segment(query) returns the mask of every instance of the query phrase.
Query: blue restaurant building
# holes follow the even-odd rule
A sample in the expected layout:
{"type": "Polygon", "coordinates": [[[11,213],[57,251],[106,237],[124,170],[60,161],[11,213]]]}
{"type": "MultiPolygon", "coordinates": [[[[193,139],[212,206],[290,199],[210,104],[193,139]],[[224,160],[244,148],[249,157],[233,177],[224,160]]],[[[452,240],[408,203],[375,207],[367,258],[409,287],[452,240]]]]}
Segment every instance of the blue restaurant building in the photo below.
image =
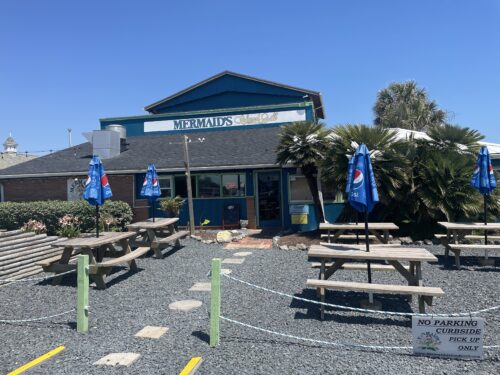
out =
{"type": "MultiPolygon", "coordinates": [[[[57,152],[0,172],[0,179],[6,200],[30,200],[9,189],[9,179],[23,180],[27,187],[32,179],[38,179],[37,186],[54,184],[56,178],[65,186],[66,198],[61,187],[57,196],[43,196],[42,192],[37,193],[37,199],[75,199],[75,184],[85,176],[90,155],[99,154],[102,158],[116,198],[127,201],[133,207],[136,221],[151,214],[149,204],[138,195],[148,163],[156,163],[163,197],[187,196],[187,188],[184,161],[184,136],[188,136],[188,146],[194,202],[195,222],[197,226],[207,218],[210,222],[209,227],[221,227],[247,219],[249,227],[263,228],[276,227],[304,231],[317,228],[311,196],[305,179],[294,165],[280,166],[276,161],[276,148],[279,142],[281,126],[298,121],[315,121],[325,118],[325,113],[320,93],[232,72],[225,71],[145,107],[146,114],[142,115],[100,119],[100,129],[86,135],[89,142],[57,152]]],[[[324,209],[327,220],[333,222],[340,213],[343,206],[341,195],[332,187],[323,187],[324,209]]],[[[188,220],[186,203],[180,213],[180,225],[186,225],[188,220]]]]}

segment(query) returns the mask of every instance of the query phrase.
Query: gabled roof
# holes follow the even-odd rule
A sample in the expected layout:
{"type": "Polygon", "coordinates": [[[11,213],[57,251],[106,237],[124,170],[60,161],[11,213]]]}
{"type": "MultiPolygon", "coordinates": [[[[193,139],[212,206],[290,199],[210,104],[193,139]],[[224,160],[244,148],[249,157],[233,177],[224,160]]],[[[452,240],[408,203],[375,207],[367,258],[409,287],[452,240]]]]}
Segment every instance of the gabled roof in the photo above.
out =
{"type": "Polygon", "coordinates": [[[303,100],[304,101],[308,100],[313,102],[317,119],[318,118],[324,118],[325,116],[321,95],[319,92],[287,85],[254,77],[249,76],[229,71],[225,71],[220,73],[180,91],[170,96],[155,102],[143,108],[148,112],[154,114],[159,107],[176,98],[220,78],[226,76],[231,76],[259,83],[293,91],[302,94],[303,100]]]}

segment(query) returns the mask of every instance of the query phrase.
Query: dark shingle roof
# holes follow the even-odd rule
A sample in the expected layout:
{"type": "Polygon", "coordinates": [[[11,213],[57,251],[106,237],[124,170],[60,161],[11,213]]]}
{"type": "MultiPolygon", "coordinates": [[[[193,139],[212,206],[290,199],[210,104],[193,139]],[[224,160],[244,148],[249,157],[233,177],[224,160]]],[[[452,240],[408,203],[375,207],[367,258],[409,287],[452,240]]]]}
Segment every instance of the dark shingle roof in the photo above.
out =
{"type": "MultiPolygon", "coordinates": [[[[207,168],[217,169],[217,167],[262,166],[276,166],[276,156],[275,151],[279,141],[280,127],[263,127],[247,129],[205,131],[184,133],[193,141],[189,144],[190,159],[192,170],[207,168]],[[199,142],[197,138],[204,138],[204,142],[199,142]]],[[[117,156],[103,161],[107,173],[123,171],[132,172],[145,171],[149,163],[153,162],[158,170],[168,170],[183,169],[183,157],[182,134],[165,134],[167,135],[137,136],[127,138],[128,148],[117,156]]],[[[89,163],[92,153],[92,144],[84,143],[15,166],[0,170],[0,178],[13,177],[27,175],[62,175],[74,172],[87,172],[89,163]]]]}

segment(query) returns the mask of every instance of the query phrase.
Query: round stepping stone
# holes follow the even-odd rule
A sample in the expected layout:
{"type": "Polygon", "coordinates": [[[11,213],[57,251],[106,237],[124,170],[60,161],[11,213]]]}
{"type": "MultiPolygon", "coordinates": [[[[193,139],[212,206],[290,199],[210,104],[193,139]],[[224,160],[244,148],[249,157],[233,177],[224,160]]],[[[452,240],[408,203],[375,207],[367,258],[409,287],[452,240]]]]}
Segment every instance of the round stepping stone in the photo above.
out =
{"type": "Polygon", "coordinates": [[[248,252],[244,251],[245,252],[238,252],[232,255],[235,255],[233,256],[244,257],[252,254],[252,252],[248,252]]]}
{"type": "Polygon", "coordinates": [[[177,301],[170,304],[169,307],[170,310],[177,311],[187,312],[199,307],[202,305],[202,302],[198,300],[180,300],[182,301],[177,301]]]}

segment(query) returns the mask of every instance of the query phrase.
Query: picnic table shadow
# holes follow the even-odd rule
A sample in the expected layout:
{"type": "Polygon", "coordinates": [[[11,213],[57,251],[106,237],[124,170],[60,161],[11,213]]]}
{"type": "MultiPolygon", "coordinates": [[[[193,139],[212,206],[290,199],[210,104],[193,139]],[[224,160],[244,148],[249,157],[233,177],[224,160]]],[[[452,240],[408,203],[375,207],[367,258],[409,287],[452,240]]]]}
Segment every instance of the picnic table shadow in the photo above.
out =
{"type": "MultiPolygon", "coordinates": [[[[403,316],[392,316],[380,314],[357,312],[333,307],[325,306],[325,313],[323,321],[334,321],[338,323],[368,325],[377,324],[407,327],[411,326],[411,318],[403,316]],[[356,315],[346,315],[350,313],[356,315]]],[[[325,302],[345,306],[359,308],[359,301],[363,299],[367,299],[367,293],[351,292],[343,292],[326,290],[326,295],[325,302]]],[[[414,312],[404,296],[399,296],[391,294],[377,294],[374,298],[382,303],[383,311],[391,311],[409,313],[414,312]]],[[[320,321],[320,305],[295,299],[290,304],[290,308],[295,308],[306,309],[306,312],[298,311],[295,314],[294,319],[310,319],[320,321]]],[[[315,289],[303,289],[302,293],[296,293],[294,296],[319,302],[315,289]]]]}
{"type": "MultiPolygon", "coordinates": [[[[145,270],[139,266],[136,271],[131,271],[125,266],[114,266],[111,271],[107,276],[105,280],[106,285],[106,289],[108,289],[112,286],[137,274],[145,270]],[[115,274],[120,273],[119,276],[115,274]]],[[[76,273],[69,274],[61,276],[61,282],[57,285],[61,286],[77,288],[77,280],[76,273]]],[[[49,278],[51,279],[44,280],[38,283],[38,285],[43,286],[54,286],[51,281],[55,278],[49,278]]],[[[90,276],[89,283],[91,288],[95,284],[90,276]]]]}
{"type": "MultiPolygon", "coordinates": [[[[461,270],[464,271],[489,272],[500,272],[500,267],[496,266],[498,263],[498,258],[490,255],[490,259],[495,259],[495,266],[481,266],[478,261],[483,257],[480,255],[472,255],[468,256],[460,255],[461,270]],[[472,268],[464,268],[466,267],[474,267],[472,268]]],[[[448,258],[444,255],[435,255],[438,259],[437,263],[435,261],[429,264],[436,264],[438,265],[441,270],[452,271],[459,271],[455,265],[455,257],[451,254],[448,258]]]]}

